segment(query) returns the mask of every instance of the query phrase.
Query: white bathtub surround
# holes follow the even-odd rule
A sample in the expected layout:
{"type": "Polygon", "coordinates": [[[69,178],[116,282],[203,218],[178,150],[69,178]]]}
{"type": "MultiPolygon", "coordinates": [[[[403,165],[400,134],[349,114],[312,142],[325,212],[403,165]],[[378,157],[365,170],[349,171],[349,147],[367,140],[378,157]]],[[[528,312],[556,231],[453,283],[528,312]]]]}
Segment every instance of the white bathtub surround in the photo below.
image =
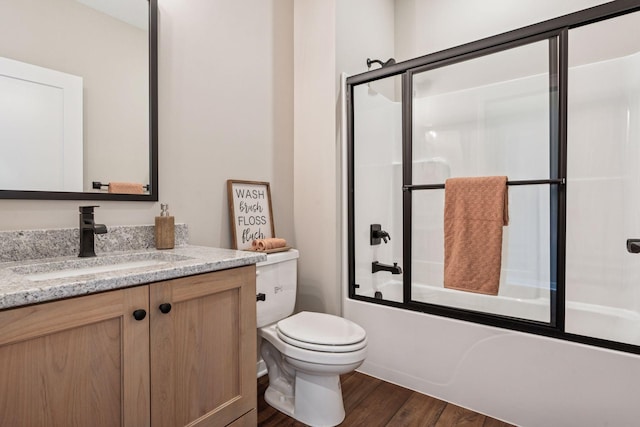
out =
{"type": "MultiPolygon", "coordinates": [[[[516,294],[522,287],[508,285],[504,287],[504,294],[496,296],[475,294],[433,286],[418,284],[412,284],[412,299],[431,303],[446,307],[455,307],[475,311],[511,317],[521,317],[540,322],[549,322],[549,299],[544,297],[535,297],[524,293],[516,294]]],[[[566,329],[574,333],[638,345],[640,345],[640,314],[632,310],[616,309],[606,306],[570,301],[566,305],[566,329]]],[[[403,297],[402,281],[392,280],[384,285],[377,288],[383,299],[402,303],[403,297]]],[[[375,297],[373,292],[365,296],[375,297]]]]}
{"type": "Polygon", "coordinates": [[[491,416],[519,426],[532,427],[560,426],[567,427],[603,426],[636,426],[640,411],[636,400],[640,389],[640,358],[635,355],[529,334],[351,300],[345,301],[345,316],[364,327],[368,337],[369,355],[359,371],[491,416]]]}
{"type": "MultiPolygon", "coordinates": [[[[16,261],[78,255],[79,249],[79,237],[78,228],[64,228],[60,229],[44,229],[9,231],[0,231],[0,262],[16,261]]],[[[139,250],[155,248],[154,225],[122,226],[111,226],[107,225],[107,233],[95,235],[95,248],[97,254],[115,251],[139,250]]],[[[189,238],[187,224],[176,224],[175,229],[176,239],[175,246],[182,246],[188,244],[189,238]]]]}

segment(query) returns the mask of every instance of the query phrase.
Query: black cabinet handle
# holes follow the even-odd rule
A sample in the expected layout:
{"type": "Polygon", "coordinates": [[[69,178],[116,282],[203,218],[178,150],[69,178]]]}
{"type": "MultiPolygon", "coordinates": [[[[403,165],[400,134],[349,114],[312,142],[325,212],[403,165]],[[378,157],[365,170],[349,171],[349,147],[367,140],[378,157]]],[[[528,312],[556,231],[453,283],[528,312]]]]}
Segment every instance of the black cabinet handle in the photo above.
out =
{"type": "Polygon", "coordinates": [[[133,316],[136,320],[140,321],[144,319],[146,316],[146,311],[143,309],[138,309],[133,312],[133,316]]]}
{"type": "Polygon", "coordinates": [[[266,294],[262,293],[258,293],[256,296],[256,301],[265,301],[266,299],[266,294]]]}
{"type": "Polygon", "coordinates": [[[172,307],[170,303],[164,303],[159,305],[159,308],[162,313],[166,314],[170,312],[172,307]]]}

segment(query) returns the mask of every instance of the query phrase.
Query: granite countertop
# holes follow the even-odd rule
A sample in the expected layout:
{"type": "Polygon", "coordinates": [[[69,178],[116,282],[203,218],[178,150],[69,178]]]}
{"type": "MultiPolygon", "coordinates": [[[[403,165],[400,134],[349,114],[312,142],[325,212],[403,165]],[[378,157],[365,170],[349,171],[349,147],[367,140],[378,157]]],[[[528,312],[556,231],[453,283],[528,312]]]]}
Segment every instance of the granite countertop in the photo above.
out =
{"type": "Polygon", "coordinates": [[[0,310],[26,305],[127,287],[253,264],[266,260],[266,256],[262,253],[186,245],[169,250],[160,250],[151,249],[102,253],[94,258],[80,258],[72,256],[0,263],[0,310]],[[54,276],[61,270],[80,275],[61,277],[51,277],[52,272],[54,276]],[[88,272],[81,271],[88,268],[88,272]]]}

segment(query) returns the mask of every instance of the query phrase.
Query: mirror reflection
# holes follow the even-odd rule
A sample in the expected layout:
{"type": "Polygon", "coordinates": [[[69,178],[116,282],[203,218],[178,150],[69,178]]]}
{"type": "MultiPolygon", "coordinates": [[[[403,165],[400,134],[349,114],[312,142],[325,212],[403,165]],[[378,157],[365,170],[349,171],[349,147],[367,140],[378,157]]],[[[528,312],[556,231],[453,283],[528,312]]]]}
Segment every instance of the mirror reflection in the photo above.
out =
{"type": "Polygon", "coordinates": [[[2,0],[0,4],[0,151],[0,189],[16,191],[86,192],[107,193],[110,183],[128,183],[113,192],[147,194],[151,181],[150,167],[149,64],[149,0],[2,0]]]}

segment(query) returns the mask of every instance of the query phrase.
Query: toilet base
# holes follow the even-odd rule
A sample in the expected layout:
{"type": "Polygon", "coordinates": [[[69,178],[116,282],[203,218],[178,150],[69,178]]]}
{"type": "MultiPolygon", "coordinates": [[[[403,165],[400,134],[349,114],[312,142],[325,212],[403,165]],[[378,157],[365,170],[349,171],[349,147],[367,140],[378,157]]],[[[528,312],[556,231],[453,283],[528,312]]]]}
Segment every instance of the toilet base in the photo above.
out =
{"type": "Polygon", "coordinates": [[[298,371],[295,377],[295,397],[286,395],[270,385],[267,389],[264,396],[267,403],[276,409],[307,425],[315,427],[332,427],[338,425],[344,420],[345,415],[339,375],[311,375],[298,371]]]}
{"type": "Polygon", "coordinates": [[[271,406],[283,413],[289,416],[294,418],[294,400],[293,396],[287,396],[273,387],[269,386],[266,390],[264,396],[265,401],[271,406]]]}
{"type": "Polygon", "coordinates": [[[366,346],[355,351],[340,353],[310,351],[284,343],[277,335],[275,324],[258,329],[261,338],[261,354],[266,365],[269,378],[269,385],[265,393],[265,401],[274,408],[309,426],[316,427],[332,427],[341,423],[345,417],[340,380],[340,375],[356,370],[362,363],[366,355],[366,346]]]}

